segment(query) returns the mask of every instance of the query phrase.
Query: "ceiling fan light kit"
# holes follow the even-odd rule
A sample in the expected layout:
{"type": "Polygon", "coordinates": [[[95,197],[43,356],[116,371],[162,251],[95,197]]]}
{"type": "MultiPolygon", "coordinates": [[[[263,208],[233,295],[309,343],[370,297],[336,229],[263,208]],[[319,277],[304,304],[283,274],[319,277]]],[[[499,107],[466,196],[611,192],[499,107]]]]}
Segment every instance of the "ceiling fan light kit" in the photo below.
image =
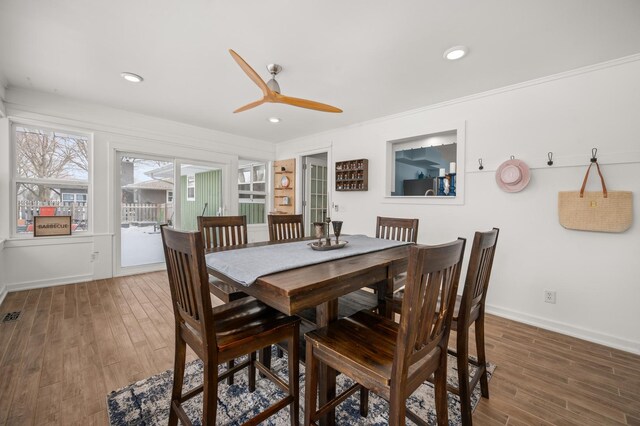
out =
{"type": "Polygon", "coordinates": [[[266,84],[262,79],[236,52],[230,49],[229,52],[236,62],[247,75],[261,90],[263,94],[263,98],[236,109],[234,113],[242,112],[260,105],[266,102],[273,103],[279,103],[325,112],[341,113],[342,110],[333,106],[314,101],[286,96],[281,94],[279,85],[275,78],[278,73],[282,71],[282,66],[275,64],[271,64],[267,65],[267,69],[271,75],[271,78],[266,84]]]}

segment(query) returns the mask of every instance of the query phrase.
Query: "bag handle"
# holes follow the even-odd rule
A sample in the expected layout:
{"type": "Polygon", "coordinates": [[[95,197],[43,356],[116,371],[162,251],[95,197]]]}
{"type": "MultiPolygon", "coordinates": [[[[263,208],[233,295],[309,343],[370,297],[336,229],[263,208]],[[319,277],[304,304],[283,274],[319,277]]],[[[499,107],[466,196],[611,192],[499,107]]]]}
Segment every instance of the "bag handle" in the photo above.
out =
{"type": "Polygon", "coordinates": [[[599,174],[602,186],[602,190],[604,198],[608,198],[608,194],[604,179],[599,167],[599,165],[597,161],[593,161],[589,166],[585,175],[582,186],[580,192],[580,198],[583,198],[586,185],[591,167],[594,163],[596,165],[598,173],[599,174]]]}

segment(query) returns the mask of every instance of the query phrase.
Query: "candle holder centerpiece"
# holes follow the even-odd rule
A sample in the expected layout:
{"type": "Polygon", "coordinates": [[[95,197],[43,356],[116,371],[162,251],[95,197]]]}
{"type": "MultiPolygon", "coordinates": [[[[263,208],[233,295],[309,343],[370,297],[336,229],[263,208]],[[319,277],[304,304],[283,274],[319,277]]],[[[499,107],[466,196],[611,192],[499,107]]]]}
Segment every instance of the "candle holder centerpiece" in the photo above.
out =
{"type": "Polygon", "coordinates": [[[328,217],[322,222],[314,222],[314,236],[319,240],[316,242],[309,243],[312,249],[320,251],[339,249],[345,247],[348,242],[339,240],[339,235],[340,237],[343,221],[331,221],[330,217],[328,217]],[[335,241],[332,241],[330,234],[330,225],[333,224],[333,230],[335,237],[335,241]]]}

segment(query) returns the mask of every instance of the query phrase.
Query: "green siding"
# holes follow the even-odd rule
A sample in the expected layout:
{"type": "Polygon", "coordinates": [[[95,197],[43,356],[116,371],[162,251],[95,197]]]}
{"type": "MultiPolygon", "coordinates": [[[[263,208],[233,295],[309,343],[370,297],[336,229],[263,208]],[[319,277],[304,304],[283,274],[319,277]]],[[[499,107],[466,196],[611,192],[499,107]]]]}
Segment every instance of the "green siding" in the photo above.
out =
{"type": "Polygon", "coordinates": [[[239,203],[239,215],[243,215],[247,216],[247,224],[254,224],[265,223],[265,204],[261,203],[239,203]]]}
{"type": "Polygon", "coordinates": [[[217,214],[218,210],[222,205],[222,170],[215,170],[195,175],[195,201],[187,201],[186,197],[187,193],[186,183],[187,177],[181,176],[180,181],[181,193],[180,206],[182,207],[181,214],[181,230],[197,230],[197,216],[201,215],[206,202],[208,205],[205,215],[213,216],[217,214]]]}

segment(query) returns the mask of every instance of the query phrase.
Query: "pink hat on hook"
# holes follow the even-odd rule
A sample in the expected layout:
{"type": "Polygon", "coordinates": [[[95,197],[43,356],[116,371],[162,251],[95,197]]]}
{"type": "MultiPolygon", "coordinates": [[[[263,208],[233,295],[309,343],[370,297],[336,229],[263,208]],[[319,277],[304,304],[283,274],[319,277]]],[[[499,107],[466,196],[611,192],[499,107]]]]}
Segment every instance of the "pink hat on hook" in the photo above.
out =
{"type": "Polygon", "coordinates": [[[511,159],[506,161],[499,166],[496,172],[496,181],[499,187],[506,192],[518,192],[523,190],[530,182],[530,171],[528,166],[522,161],[512,157],[511,159]]]}

